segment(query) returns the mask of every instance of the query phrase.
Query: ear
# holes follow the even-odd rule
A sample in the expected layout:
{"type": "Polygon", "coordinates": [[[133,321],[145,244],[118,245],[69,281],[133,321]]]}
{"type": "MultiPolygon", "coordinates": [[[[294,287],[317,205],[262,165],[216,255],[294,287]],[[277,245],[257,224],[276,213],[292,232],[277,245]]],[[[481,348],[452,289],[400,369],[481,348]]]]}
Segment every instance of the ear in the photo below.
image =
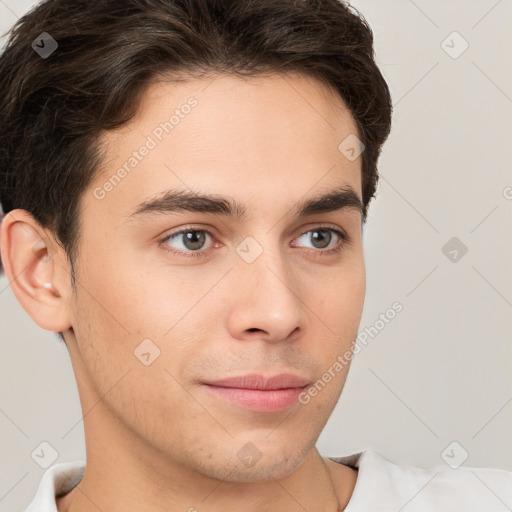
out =
{"type": "Polygon", "coordinates": [[[71,326],[68,305],[68,301],[71,297],[71,278],[68,261],[65,252],[31,215],[27,210],[15,209],[5,214],[0,227],[0,249],[3,266],[13,292],[22,306],[35,322],[39,326],[45,330],[59,332],[65,331],[71,326]]]}

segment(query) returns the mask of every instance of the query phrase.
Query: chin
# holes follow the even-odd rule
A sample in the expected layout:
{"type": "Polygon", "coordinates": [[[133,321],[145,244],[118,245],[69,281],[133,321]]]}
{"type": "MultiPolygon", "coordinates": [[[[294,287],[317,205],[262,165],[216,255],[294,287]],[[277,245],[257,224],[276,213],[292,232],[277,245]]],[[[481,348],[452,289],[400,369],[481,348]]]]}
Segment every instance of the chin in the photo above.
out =
{"type": "Polygon", "coordinates": [[[252,465],[248,465],[242,462],[233,467],[232,472],[223,480],[234,482],[254,482],[267,481],[271,479],[279,480],[288,476],[294,472],[296,468],[300,465],[303,459],[300,453],[296,453],[291,456],[285,458],[274,452],[267,455],[263,454],[261,459],[252,465]]]}
{"type": "Polygon", "coordinates": [[[295,444],[290,444],[290,437],[286,445],[270,444],[267,439],[260,442],[258,446],[266,445],[256,452],[254,446],[250,441],[239,450],[236,454],[238,464],[235,467],[231,476],[230,480],[234,481],[247,482],[265,481],[272,479],[281,479],[287,477],[297,469],[302,463],[315,443],[312,441],[306,445],[297,438],[295,444]],[[255,451],[256,458],[250,459],[251,451],[255,451]],[[250,454],[248,458],[245,454],[250,454]]]}

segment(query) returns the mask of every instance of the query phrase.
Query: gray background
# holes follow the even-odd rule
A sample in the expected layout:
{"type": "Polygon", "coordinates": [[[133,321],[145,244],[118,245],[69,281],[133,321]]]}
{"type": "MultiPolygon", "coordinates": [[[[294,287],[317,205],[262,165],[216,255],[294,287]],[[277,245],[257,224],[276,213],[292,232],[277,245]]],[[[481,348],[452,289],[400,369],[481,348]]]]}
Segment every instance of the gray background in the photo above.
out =
{"type": "MultiPolygon", "coordinates": [[[[367,295],[360,331],[375,325],[380,316],[398,300],[404,309],[374,336],[355,358],[342,396],[317,445],[323,454],[336,457],[371,447],[394,462],[422,466],[444,465],[448,459],[472,467],[494,467],[512,470],[512,313],[512,71],[510,63],[512,44],[512,0],[415,0],[360,0],[352,2],[364,15],[374,30],[378,63],[390,85],[395,107],[392,134],[385,147],[380,162],[381,181],[364,233],[367,274],[367,295]],[[455,246],[443,247],[455,236],[455,246]],[[468,248],[462,256],[461,243],[468,248]]],[[[78,393],[67,352],[54,335],[37,327],[16,300],[5,277],[0,280],[0,423],[1,435],[0,511],[19,510],[30,501],[43,472],[30,455],[45,440],[59,452],[57,462],[86,458],[78,393]]],[[[22,0],[0,0],[0,31],[6,31],[34,2],[22,0]]]]}

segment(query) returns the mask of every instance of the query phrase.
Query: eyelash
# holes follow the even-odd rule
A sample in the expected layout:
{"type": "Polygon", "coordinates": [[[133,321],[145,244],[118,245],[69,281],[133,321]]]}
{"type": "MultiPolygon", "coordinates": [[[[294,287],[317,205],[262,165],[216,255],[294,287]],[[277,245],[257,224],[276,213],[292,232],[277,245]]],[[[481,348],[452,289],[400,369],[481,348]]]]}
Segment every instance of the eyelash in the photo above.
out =
{"type": "MultiPolygon", "coordinates": [[[[182,234],[193,232],[206,233],[213,237],[212,233],[210,231],[203,229],[191,227],[187,227],[168,235],[160,241],[160,243],[164,251],[186,258],[191,257],[207,257],[211,250],[203,251],[195,251],[187,252],[171,249],[165,242],[182,234]]],[[[322,230],[334,232],[340,239],[340,241],[335,248],[328,250],[309,250],[308,253],[313,253],[315,257],[318,256],[326,256],[333,255],[340,252],[349,241],[348,235],[344,232],[329,226],[321,225],[301,233],[298,238],[299,238],[308,233],[322,230]]]]}

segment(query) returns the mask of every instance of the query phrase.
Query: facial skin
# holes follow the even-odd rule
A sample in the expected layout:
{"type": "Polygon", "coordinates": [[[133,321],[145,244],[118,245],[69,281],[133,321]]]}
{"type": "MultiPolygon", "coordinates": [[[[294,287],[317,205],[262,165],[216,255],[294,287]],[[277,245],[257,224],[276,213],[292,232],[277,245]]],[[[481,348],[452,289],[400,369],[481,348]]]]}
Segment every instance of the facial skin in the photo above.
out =
{"type": "Polygon", "coordinates": [[[253,373],[269,376],[289,372],[315,383],[352,344],[357,335],[365,294],[365,274],[360,211],[349,208],[299,219],[293,215],[294,204],[340,186],[351,186],[361,199],[361,157],[350,162],[337,147],[349,134],[357,134],[356,124],[338,96],[314,79],[289,74],[244,79],[227,75],[175,84],[167,82],[152,83],[145,94],[137,116],[127,125],[102,137],[106,156],[101,173],[81,198],[81,221],[76,296],[71,288],[70,267],[62,250],[24,210],[15,210],[2,222],[2,258],[15,295],[37,324],[45,329],[64,332],[80,394],[86,440],[87,469],[81,484],[58,502],[60,511],[192,511],[237,511],[242,503],[245,512],[337,510],[337,501],[345,507],[354,488],[357,472],[321,457],[314,446],[343,389],[349,366],[345,366],[308,404],[297,403],[282,412],[258,413],[208,393],[200,382],[253,373]],[[249,217],[242,222],[209,213],[180,212],[129,217],[137,205],[170,188],[226,196],[247,207],[249,217]],[[192,96],[198,104],[116,185],[99,200],[94,194],[146,141],[149,134],[192,96]],[[207,230],[203,246],[180,235],[166,241],[167,248],[186,253],[202,252],[206,257],[187,257],[165,251],[161,240],[182,228],[207,230]],[[148,367],[133,354],[144,339],[150,339],[161,353],[148,367]],[[249,264],[236,250],[247,237],[252,237],[263,251],[249,264]],[[237,456],[252,443],[261,457],[251,466],[237,456]],[[346,232],[346,243],[333,232],[320,232],[328,239],[315,241],[315,231],[327,227],[346,232]],[[32,248],[42,236],[47,245],[35,253],[32,248]],[[343,243],[339,253],[320,254],[343,243]]]}

